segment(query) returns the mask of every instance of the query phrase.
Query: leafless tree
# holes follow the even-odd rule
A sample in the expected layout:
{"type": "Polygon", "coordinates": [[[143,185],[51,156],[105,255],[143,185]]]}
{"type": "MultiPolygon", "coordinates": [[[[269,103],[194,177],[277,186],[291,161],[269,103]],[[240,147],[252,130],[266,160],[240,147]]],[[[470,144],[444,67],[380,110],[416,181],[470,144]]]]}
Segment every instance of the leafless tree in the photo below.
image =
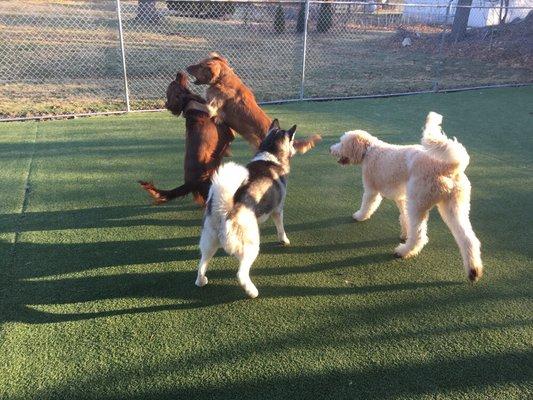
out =
{"type": "Polygon", "coordinates": [[[156,8],[156,0],[138,0],[138,3],[136,20],[140,22],[158,24],[161,19],[159,14],[156,8]]]}
{"type": "Polygon", "coordinates": [[[472,4],[472,0],[458,0],[456,11],[452,27],[451,35],[451,39],[456,42],[461,40],[465,37],[472,4]]]}

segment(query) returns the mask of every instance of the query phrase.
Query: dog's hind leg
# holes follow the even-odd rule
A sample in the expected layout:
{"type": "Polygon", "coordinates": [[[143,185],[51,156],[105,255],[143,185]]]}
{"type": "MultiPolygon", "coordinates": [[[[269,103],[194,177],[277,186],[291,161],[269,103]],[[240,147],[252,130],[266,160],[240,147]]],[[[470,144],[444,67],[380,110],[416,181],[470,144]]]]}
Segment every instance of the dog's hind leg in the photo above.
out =
{"type": "Polygon", "coordinates": [[[281,211],[274,211],[272,214],[272,218],[275,224],[277,230],[277,234],[279,242],[284,245],[289,245],[290,243],[289,239],[288,238],[284,229],[283,216],[283,210],[279,210],[281,211]]]}
{"type": "Polygon", "coordinates": [[[251,267],[253,263],[257,257],[259,252],[259,243],[251,243],[244,246],[243,249],[242,254],[236,254],[240,262],[239,269],[237,275],[238,280],[240,285],[244,290],[248,297],[254,298],[258,296],[258,290],[251,280],[249,274],[251,267]]]}
{"type": "Polygon", "coordinates": [[[370,190],[365,188],[360,209],[352,215],[352,218],[357,221],[363,221],[369,219],[378,208],[382,200],[382,196],[378,192],[370,190]]]}
{"type": "Polygon", "coordinates": [[[407,207],[408,226],[407,227],[407,239],[405,243],[399,245],[395,250],[394,257],[409,258],[417,255],[428,242],[427,231],[427,223],[429,216],[429,209],[420,208],[414,203],[417,201],[409,201],[407,207]]]}
{"type": "Polygon", "coordinates": [[[208,181],[206,182],[202,182],[198,184],[197,183],[196,189],[192,192],[193,194],[194,201],[198,204],[202,206],[206,204],[210,187],[211,187],[211,183],[212,182],[208,181]]]}
{"type": "Polygon", "coordinates": [[[454,198],[450,200],[438,204],[438,209],[442,218],[445,222],[454,236],[455,240],[458,245],[463,259],[463,263],[470,281],[474,282],[481,278],[483,271],[483,267],[480,252],[480,242],[473,231],[469,217],[469,207],[470,209],[469,199],[461,201],[461,202],[454,198]]]}
{"type": "Polygon", "coordinates": [[[220,246],[218,238],[214,235],[213,235],[211,231],[204,228],[202,231],[200,242],[201,258],[198,268],[198,272],[196,282],[195,281],[196,286],[201,287],[207,285],[208,281],[206,275],[208,264],[220,246]]]}

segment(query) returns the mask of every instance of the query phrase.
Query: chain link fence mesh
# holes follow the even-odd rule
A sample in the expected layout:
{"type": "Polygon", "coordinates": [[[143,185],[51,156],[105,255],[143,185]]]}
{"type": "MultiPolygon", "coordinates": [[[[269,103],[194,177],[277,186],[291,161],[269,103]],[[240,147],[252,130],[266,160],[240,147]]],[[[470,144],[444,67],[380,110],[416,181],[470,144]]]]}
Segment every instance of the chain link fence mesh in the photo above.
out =
{"type": "Polygon", "coordinates": [[[124,110],[124,98],[115,1],[110,0],[94,2],[62,1],[50,2],[34,1],[0,1],[0,118],[24,116],[124,110]]]}
{"type": "Polygon", "coordinates": [[[165,88],[176,72],[216,51],[228,58],[236,71],[263,102],[313,98],[333,98],[401,93],[533,82],[533,16],[526,0],[473,0],[473,6],[469,8],[461,37],[457,37],[457,16],[461,11],[454,0],[410,0],[410,3],[333,1],[266,1],[120,0],[125,66],[122,62],[117,0],[58,0],[0,0],[0,119],[48,115],[126,111],[125,70],[131,110],[159,109],[163,107],[165,88]]]}

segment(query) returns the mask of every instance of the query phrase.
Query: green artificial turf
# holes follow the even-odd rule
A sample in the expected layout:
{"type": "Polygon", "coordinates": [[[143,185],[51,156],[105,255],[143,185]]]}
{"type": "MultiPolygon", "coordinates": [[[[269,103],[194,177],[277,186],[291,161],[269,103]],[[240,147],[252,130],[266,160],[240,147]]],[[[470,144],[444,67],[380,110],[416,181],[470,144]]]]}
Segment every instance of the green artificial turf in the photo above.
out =
{"type": "MultiPolygon", "coordinates": [[[[286,228],[292,246],[277,247],[272,221],[262,227],[262,248],[251,274],[261,295],[248,301],[236,281],[237,261],[219,252],[208,273],[210,284],[201,290],[194,286],[202,212],[189,199],[160,207],[151,206],[135,180],[146,179],[168,188],[181,181],[185,123],[165,113],[156,113],[36,123],[5,123],[0,125],[0,324],[0,399],[152,398],[157,399],[531,399],[533,382],[532,221],[532,159],[533,87],[354,101],[292,104],[268,107],[269,114],[279,118],[283,126],[298,123],[300,134],[322,133],[325,139],[314,151],[293,159],[285,212],[286,228]],[[328,148],[344,130],[362,128],[391,143],[417,143],[425,116],[430,109],[445,114],[444,127],[450,136],[457,136],[472,156],[467,173],[473,185],[471,220],[481,243],[486,274],[477,285],[468,284],[455,242],[435,211],[429,220],[429,244],[415,260],[396,260],[391,256],[399,238],[398,214],[392,202],[385,202],[371,220],[357,224],[350,220],[361,198],[360,167],[340,167],[328,154],[328,148]]],[[[240,138],[233,145],[234,160],[245,162],[252,156],[248,145],[240,138]]]]}

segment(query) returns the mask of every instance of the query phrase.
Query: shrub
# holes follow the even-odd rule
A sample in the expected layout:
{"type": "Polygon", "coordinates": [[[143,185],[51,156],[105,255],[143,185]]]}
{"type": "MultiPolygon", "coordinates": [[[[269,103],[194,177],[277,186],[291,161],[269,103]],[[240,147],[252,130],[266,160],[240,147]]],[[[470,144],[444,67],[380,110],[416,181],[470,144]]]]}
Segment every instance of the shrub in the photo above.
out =
{"type": "Polygon", "coordinates": [[[333,5],[330,3],[321,3],[319,10],[317,26],[317,31],[323,33],[329,31],[333,24],[333,5]]]}
{"type": "Polygon", "coordinates": [[[296,30],[297,33],[303,33],[305,28],[305,15],[306,3],[301,3],[298,15],[296,30]]]}
{"type": "Polygon", "coordinates": [[[275,32],[279,34],[284,32],[285,30],[285,18],[284,11],[281,5],[280,3],[276,9],[274,21],[274,28],[275,32]]]}

